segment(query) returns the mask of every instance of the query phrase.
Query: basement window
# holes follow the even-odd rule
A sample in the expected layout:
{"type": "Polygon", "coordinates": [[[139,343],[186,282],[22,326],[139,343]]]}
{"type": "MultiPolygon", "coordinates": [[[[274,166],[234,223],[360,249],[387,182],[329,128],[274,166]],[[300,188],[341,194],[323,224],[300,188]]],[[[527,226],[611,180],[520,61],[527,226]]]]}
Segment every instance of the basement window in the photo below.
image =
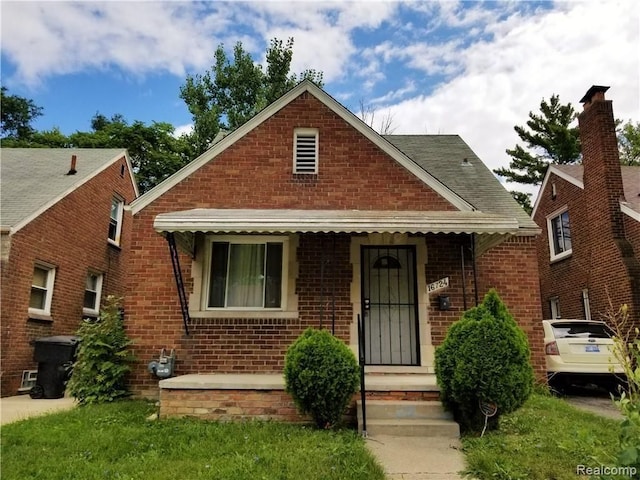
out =
{"type": "Polygon", "coordinates": [[[564,208],[551,214],[547,219],[547,225],[549,241],[550,255],[551,262],[570,256],[572,252],[572,242],[568,210],[565,206],[564,208]]]}
{"type": "Polygon", "coordinates": [[[295,129],[294,134],[294,163],[293,170],[294,174],[318,174],[318,130],[305,128],[303,129],[295,129]]]}

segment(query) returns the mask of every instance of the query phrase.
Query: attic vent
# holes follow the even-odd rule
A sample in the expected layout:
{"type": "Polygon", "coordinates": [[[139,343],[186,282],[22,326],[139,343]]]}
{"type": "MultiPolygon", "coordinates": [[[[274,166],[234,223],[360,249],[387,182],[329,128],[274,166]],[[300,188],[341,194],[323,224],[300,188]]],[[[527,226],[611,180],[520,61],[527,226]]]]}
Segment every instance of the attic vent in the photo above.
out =
{"type": "Polygon", "coordinates": [[[294,133],[294,174],[316,174],[318,171],[318,131],[314,129],[296,129],[294,133]]]}

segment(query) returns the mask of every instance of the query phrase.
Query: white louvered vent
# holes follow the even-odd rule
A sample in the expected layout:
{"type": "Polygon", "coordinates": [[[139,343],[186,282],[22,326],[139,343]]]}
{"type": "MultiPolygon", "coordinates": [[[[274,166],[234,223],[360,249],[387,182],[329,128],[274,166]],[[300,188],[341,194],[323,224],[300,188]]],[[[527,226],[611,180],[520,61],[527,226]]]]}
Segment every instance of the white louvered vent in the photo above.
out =
{"type": "Polygon", "coordinates": [[[294,173],[299,174],[314,174],[318,172],[318,131],[306,129],[304,130],[297,130],[295,133],[294,156],[294,173]]]}

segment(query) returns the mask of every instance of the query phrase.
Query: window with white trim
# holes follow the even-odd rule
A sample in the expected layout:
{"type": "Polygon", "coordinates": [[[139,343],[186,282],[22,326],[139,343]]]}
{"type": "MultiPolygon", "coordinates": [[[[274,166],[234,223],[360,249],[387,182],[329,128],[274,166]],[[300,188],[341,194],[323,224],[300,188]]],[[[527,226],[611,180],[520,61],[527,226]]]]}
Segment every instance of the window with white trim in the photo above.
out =
{"type": "Polygon", "coordinates": [[[287,239],[283,237],[211,237],[208,243],[208,268],[205,309],[241,309],[250,310],[283,308],[283,295],[286,290],[286,273],[284,269],[287,264],[287,239]]]}
{"type": "Polygon", "coordinates": [[[50,314],[55,276],[55,267],[44,264],[35,264],[34,268],[28,312],[33,313],[48,315],[50,314]]]}
{"type": "Polygon", "coordinates": [[[561,318],[560,307],[559,297],[555,296],[557,297],[551,297],[549,300],[550,309],[551,313],[551,319],[561,318]]]}
{"type": "Polygon", "coordinates": [[[101,297],[101,292],[103,280],[103,274],[89,273],[86,278],[83,308],[83,313],[89,315],[97,315],[99,312],[101,297]]]}
{"type": "Polygon", "coordinates": [[[569,256],[572,252],[572,244],[568,209],[555,212],[547,218],[547,223],[549,240],[550,258],[553,261],[569,256]]]}
{"type": "Polygon", "coordinates": [[[122,222],[124,206],[124,201],[117,197],[113,197],[111,205],[110,220],[108,232],[108,238],[109,242],[119,246],[120,240],[122,226],[122,222]]]}
{"type": "Polygon", "coordinates": [[[294,163],[293,170],[295,174],[314,174],[318,173],[318,139],[319,135],[317,129],[295,129],[294,134],[294,163]]]}

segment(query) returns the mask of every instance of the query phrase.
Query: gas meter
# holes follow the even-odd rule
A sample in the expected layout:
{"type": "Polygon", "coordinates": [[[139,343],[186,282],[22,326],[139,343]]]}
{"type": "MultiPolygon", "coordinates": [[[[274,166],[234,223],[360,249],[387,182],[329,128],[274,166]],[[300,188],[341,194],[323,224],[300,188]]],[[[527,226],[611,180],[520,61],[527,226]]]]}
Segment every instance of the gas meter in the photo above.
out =
{"type": "Polygon", "coordinates": [[[149,363],[148,370],[155,375],[160,378],[167,378],[173,375],[174,368],[175,362],[175,350],[172,348],[168,356],[164,347],[161,351],[160,357],[157,361],[155,360],[149,363]]]}

